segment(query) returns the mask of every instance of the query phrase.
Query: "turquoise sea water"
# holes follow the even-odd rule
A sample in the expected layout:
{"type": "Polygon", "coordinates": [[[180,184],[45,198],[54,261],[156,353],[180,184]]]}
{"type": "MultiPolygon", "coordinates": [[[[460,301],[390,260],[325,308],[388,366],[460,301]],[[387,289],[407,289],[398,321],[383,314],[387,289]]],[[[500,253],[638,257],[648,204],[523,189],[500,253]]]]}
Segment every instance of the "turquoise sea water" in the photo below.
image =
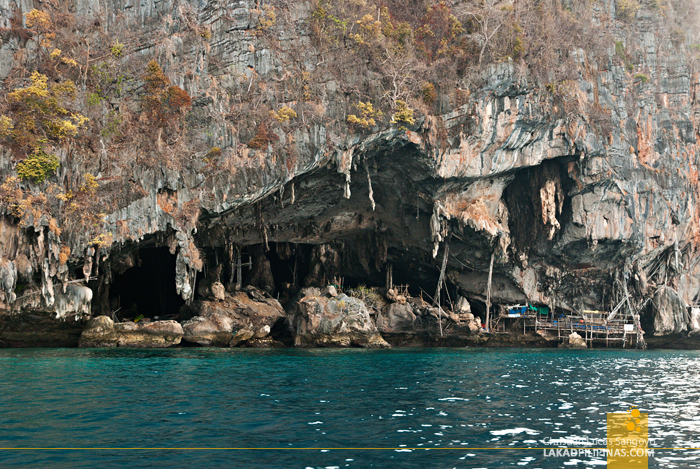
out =
{"type": "MultiPolygon", "coordinates": [[[[440,467],[481,468],[518,467],[543,468],[605,466],[605,458],[577,457],[544,457],[541,449],[549,439],[568,437],[606,438],[606,412],[624,412],[633,404],[648,414],[652,447],[700,447],[700,353],[695,351],[623,351],[495,350],[482,349],[304,350],[188,349],[165,350],[73,349],[0,350],[0,448],[31,448],[0,451],[0,467],[118,467],[259,468],[356,467],[417,468],[440,467]]],[[[700,467],[700,451],[657,450],[648,467],[700,467]]]]}

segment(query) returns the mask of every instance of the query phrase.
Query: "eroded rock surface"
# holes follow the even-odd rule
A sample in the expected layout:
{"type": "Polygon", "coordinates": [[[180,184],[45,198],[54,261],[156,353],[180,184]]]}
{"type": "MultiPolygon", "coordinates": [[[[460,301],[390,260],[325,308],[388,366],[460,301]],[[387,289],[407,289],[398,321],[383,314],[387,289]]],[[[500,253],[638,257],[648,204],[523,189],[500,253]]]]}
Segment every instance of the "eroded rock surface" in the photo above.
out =
{"type": "Polygon", "coordinates": [[[207,346],[234,346],[252,339],[263,339],[269,335],[273,326],[279,321],[285,321],[286,313],[277,300],[264,297],[258,290],[251,289],[249,293],[241,291],[225,295],[223,300],[199,300],[192,303],[189,310],[197,316],[183,323],[184,339],[189,342],[207,346]]]}
{"type": "Polygon", "coordinates": [[[0,347],[76,347],[78,343],[85,324],[85,320],[72,318],[68,320],[58,319],[53,312],[43,312],[33,311],[24,313],[3,316],[0,322],[0,347]]]}
{"type": "Polygon", "coordinates": [[[653,334],[659,336],[674,334],[688,331],[690,323],[690,316],[684,301],[680,297],[676,291],[669,287],[661,286],[653,297],[652,302],[654,313],[653,334]]]}
{"type": "Polygon", "coordinates": [[[384,348],[389,346],[379,333],[364,303],[357,299],[341,294],[335,297],[329,298],[318,296],[306,296],[299,301],[299,307],[297,313],[293,319],[296,346],[341,347],[355,346],[369,348],[384,348]]]}
{"type": "Polygon", "coordinates": [[[157,321],[145,323],[124,322],[115,324],[113,320],[106,316],[99,316],[88,321],[80,337],[79,347],[119,347],[142,348],[166,348],[179,344],[184,334],[182,326],[177,321],[157,321]]]}
{"type": "Polygon", "coordinates": [[[413,309],[411,305],[406,303],[405,297],[402,305],[400,302],[390,304],[385,311],[379,313],[376,320],[376,325],[378,330],[383,333],[415,332],[414,324],[417,316],[413,313],[413,309]]]}
{"type": "Polygon", "coordinates": [[[560,348],[583,349],[587,349],[588,347],[585,340],[575,331],[567,336],[564,342],[559,345],[560,348]]]}

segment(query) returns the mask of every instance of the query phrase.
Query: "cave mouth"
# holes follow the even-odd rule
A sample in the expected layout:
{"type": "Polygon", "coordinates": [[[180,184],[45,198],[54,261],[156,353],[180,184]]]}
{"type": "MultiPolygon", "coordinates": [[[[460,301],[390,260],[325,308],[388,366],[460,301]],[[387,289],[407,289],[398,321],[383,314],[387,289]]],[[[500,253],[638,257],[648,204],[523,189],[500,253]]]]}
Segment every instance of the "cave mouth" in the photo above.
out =
{"type": "Polygon", "coordinates": [[[294,338],[290,324],[288,318],[280,318],[272,325],[270,335],[274,340],[280,342],[286,346],[290,347],[294,345],[294,338]]]}
{"type": "Polygon", "coordinates": [[[175,319],[185,302],[177,293],[175,277],[176,265],[176,256],[170,253],[167,247],[151,247],[139,249],[136,254],[137,265],[128,269],[121,274],[115,274],[110,289],[110,307],[120,319],[133,319],[141,315],[145,318],[175,319]]]}
{"type": "MultiPolygon", "coordinates": [[[[264,255],[270,266],[270,272],[275,288],[272,294],[278,298],[283,305],[294,299],[299,290],[306,287],[323,288],[328,285],[334,285],[344,290],[353,289],[363,286],[384,288],[386,284],[386,265],[379,269],[376,266],[376,253],[372,252],[363,264],[359,259],[358,246],[362,246],[362,240],[353,240],[349,242],[335,241],[328,242],[331,254],[319,255],[315,250],[317,245],[298,243],[270,243],[270,248],[264,255]]],[[[418,297],[422,283],[416,284],[417,280],[413,274],[414,269],[407,268],[399,262],[394,267],[394,284],[405,285],[418,297]]]]}
{"type": "MultiPolygon", "coordinates": [[[[373,242],[364,238],[328,242],[329,250],[326,254],[319,255],[315,244],[281,242],[277,243],[271,242],[264,256],[269,263],[271,278],[275,288],[271,293],[285,306],[295,299],[298,292],[305,287],[323,288],[328,285],[335,285],[346,291],[360,286],[384,289],[387,284],[387,269],[390,264],[393,268],[393,285],[401,290],[406,289],[411,296],[428,298],[429,295],[433,295],[439,274],[439,266],[426,269],[421,267],[421,257],[415,253],[407,253],[392,249],[391,258],[386,260],[382,266],[378,267],[377,257],[379,253],[371,250],[362,252],[373,242]],[[426,295],[422,292],[431,292],[426,295]]],[[[457,289],[449,286],[450,290],[441,297],[441,302],[447,304],[450,298],[456,301],[457,289]]],[[[247,280],[259,288],[265,288],[259,282],[261,276],[250,275],[247,280]]],[[[247,248],[254,258],[254,252],[263,252],[262,244],[247,248]]]]}
{"type": "Polygon", "coordinates": [[[298,288],[304,281],[309,274],[310,270],[310,258],[313,245],[309,244],[283,243],[270,243],[270,249],[265,253],[266,257],[270,264],[271,271],[276,287],[275,293],[284,295],[288,290],[298,288]]]}

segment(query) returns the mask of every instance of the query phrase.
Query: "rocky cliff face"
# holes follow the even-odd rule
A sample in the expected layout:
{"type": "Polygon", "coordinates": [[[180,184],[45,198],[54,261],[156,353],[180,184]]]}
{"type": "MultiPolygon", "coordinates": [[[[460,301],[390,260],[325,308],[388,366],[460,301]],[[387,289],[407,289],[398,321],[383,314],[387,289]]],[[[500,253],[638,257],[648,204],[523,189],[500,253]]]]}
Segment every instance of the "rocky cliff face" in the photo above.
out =
{"type": "MultiPolygon", "coordinates": [[[[45,183],[15,178],[26,151],[7,137],[0,156],[4,218],[0,224],[2,308],[5,316],[49,311],[59,317],[85,314],[83,304],[91,303],[91,313],[170,316],[211,292],[198,293],[197,282],[253,285],[290,302],[301,287],[332,283],[384,285],[390,269],[395,283],[408,285],[414,295],[435,290],[445,245],[449,245],[446,277],[451,299],[468,298],[474,314],[484,316],[489,265],[493,255],[492,304],[539,303],[563,311],[613,308],[628,289],[636,308],[662,286],[673,288],[686,305],[695,304],[700,290],[698,251],[698,73],[692,54],[667,20],[669,12],[644,4],[623,22],[613,1],[591,4],[591,25],[604,34],[604,52],[595,54],[582,46],[565,52],[572,79],[549,84],[531,77],[523,57],[486,61],[470,75],[439,86],[435,105],[422,110],[413,96],[413,119],[397,120],[397,100],[389,98],[383,124],[350,126],[347,117],[362,96],[391,85],[391,76],[344,68],[341,60],[319,44],[313,28],[323,4],[309,2],[84,0],[65,3],[1,0],[0,78],[5,94],[24,85],[34,69],[58,83],[70,77],[79,88],[71,108],[91,118],[87,132],[69,141],[48,141],[61,166],[45,183]],[[143,78],[148,60],[157,60],[171,88],[184,89],[192,104],[172,114],[148,112],[144,103],[152,82],[143,78]],[[32,8],[51,12],[52,46],[42,45],[50,33],[26,22],[32,8]],[[94,296],[86,301],[85,291],[65,288],[75,279],[84,279],[94,296]]],[[[457,17],[471,2],[451,2],[457,17]]],[[[500,2],[515,9],[519,2],[500,2]]]]}

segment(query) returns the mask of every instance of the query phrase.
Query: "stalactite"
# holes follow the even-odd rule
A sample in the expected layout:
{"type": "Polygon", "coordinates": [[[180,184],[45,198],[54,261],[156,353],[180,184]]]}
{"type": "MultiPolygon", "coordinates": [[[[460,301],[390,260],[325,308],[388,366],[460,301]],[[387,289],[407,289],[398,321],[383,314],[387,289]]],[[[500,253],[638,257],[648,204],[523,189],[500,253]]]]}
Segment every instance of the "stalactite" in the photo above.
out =
{"type": "Polygon", "coordinates": [[[88,247],[85,252],[84,264],[82,269],[83,275],[85,279],[89,279],[92,272],[93,264],[93,258],[96,250],[92,247],[88,247]]]}
{"type": "Polygon", "coordinates": [[[199,252],[193,242],[185,232],[176,231],[175,236],[179,248],[177,250],[175,279],[176,285],[176,292],[186,301],[194,294],[192,276],[196,276],[196,272],[202,271],[204,263],[200,257],[199,252]]]}
{"type": "Polygon", "coordinates": [[[42,295],[48,307],[53,305],[55,301],[53,281],[49,275],[49,262],[47,258],[44,258],[42,265],[42,295]]]}
{"type": "Polygon", "coordinates": [[[345,176],[344,197],[344,198],[348,199],[351,197],[351,193],[350,188],[351,177],[349,173],[346,173],[345,176]]]}
{"type": "Polygon", "coordinates": [[[256,217],[256,226],[260,233],[261,241],[263,241],[266,252],[269,251],[268,238],[267,226],[263,214],[262,207],[262,203],[257,203],[255,207],[256,217]]]}
{"type": "MultiPolygon", "coordinates": [[[[439,243],[443,241],[446,237],[447,231],[447,224],[443,222],[443,216],[445,213],[443,206],[440,202],[435,202],[430,220],[430,226],[431,238],[433,242],[433,248],[432,257],[436,258],[439,248],[439,243]]],[[[448,220],[449,216],[447,216],[448,220]]]]}
{"type": "Polygon", "coordinates": [[[18,274],[15,262],[8,260],[4,258],[0,258],[0,299],[5,299],[9,305],[16,300],[16,295],[14,292],[16,286],[18,274]]]}
{"type": "Polygon", "coordinates": [[[291,190],[291,204],[293,205],[295,202],[295,186],[293,182],[292,181],[291,190]]]}
{"type": "Polygon", "coordinates": [[[440,221],[438,217],[435,212],[431,216],[430,220],[430,224],[431,238],[433,242],[433,249],[432,256],[434,259],[437,255],[439,249],[439,245],[442,240],[442,237],[440,233],[441,230],[440,221]]]}
{"type": "Polygon", "coordinates": [[[369,190],[369,199],[371,203],[372,209],[374,211],[376,206],[375,201],[373,197],[373,193],[372,184],[370,173],[366,161],[365,162],[365,167],[367,175],[369,190]]]}
{"type": "Polygon", "coordinates": [[[192,285],[192,293],[188,299],[187,299],[185,304],[190,305],[194,296],[194,292],[196,292],[196,282],[197,274],[195,270],[191,269],[189,273],[190,273],[190,282],[192,285]]]}
{"type": "Polygon", "coordinates": [[[184,258],[182,247],[177,251],[176,266],[176,291],[184,300],[188,300],[193,292],[190,283],[189,269],[184,258]]]}
{"type": "Polygon", "coordinates": [[[263,224],[263,228],[264,244],[265,250],[267,253],[270,249],[269,250],[268,238],[267,225],[263,224]]]}

